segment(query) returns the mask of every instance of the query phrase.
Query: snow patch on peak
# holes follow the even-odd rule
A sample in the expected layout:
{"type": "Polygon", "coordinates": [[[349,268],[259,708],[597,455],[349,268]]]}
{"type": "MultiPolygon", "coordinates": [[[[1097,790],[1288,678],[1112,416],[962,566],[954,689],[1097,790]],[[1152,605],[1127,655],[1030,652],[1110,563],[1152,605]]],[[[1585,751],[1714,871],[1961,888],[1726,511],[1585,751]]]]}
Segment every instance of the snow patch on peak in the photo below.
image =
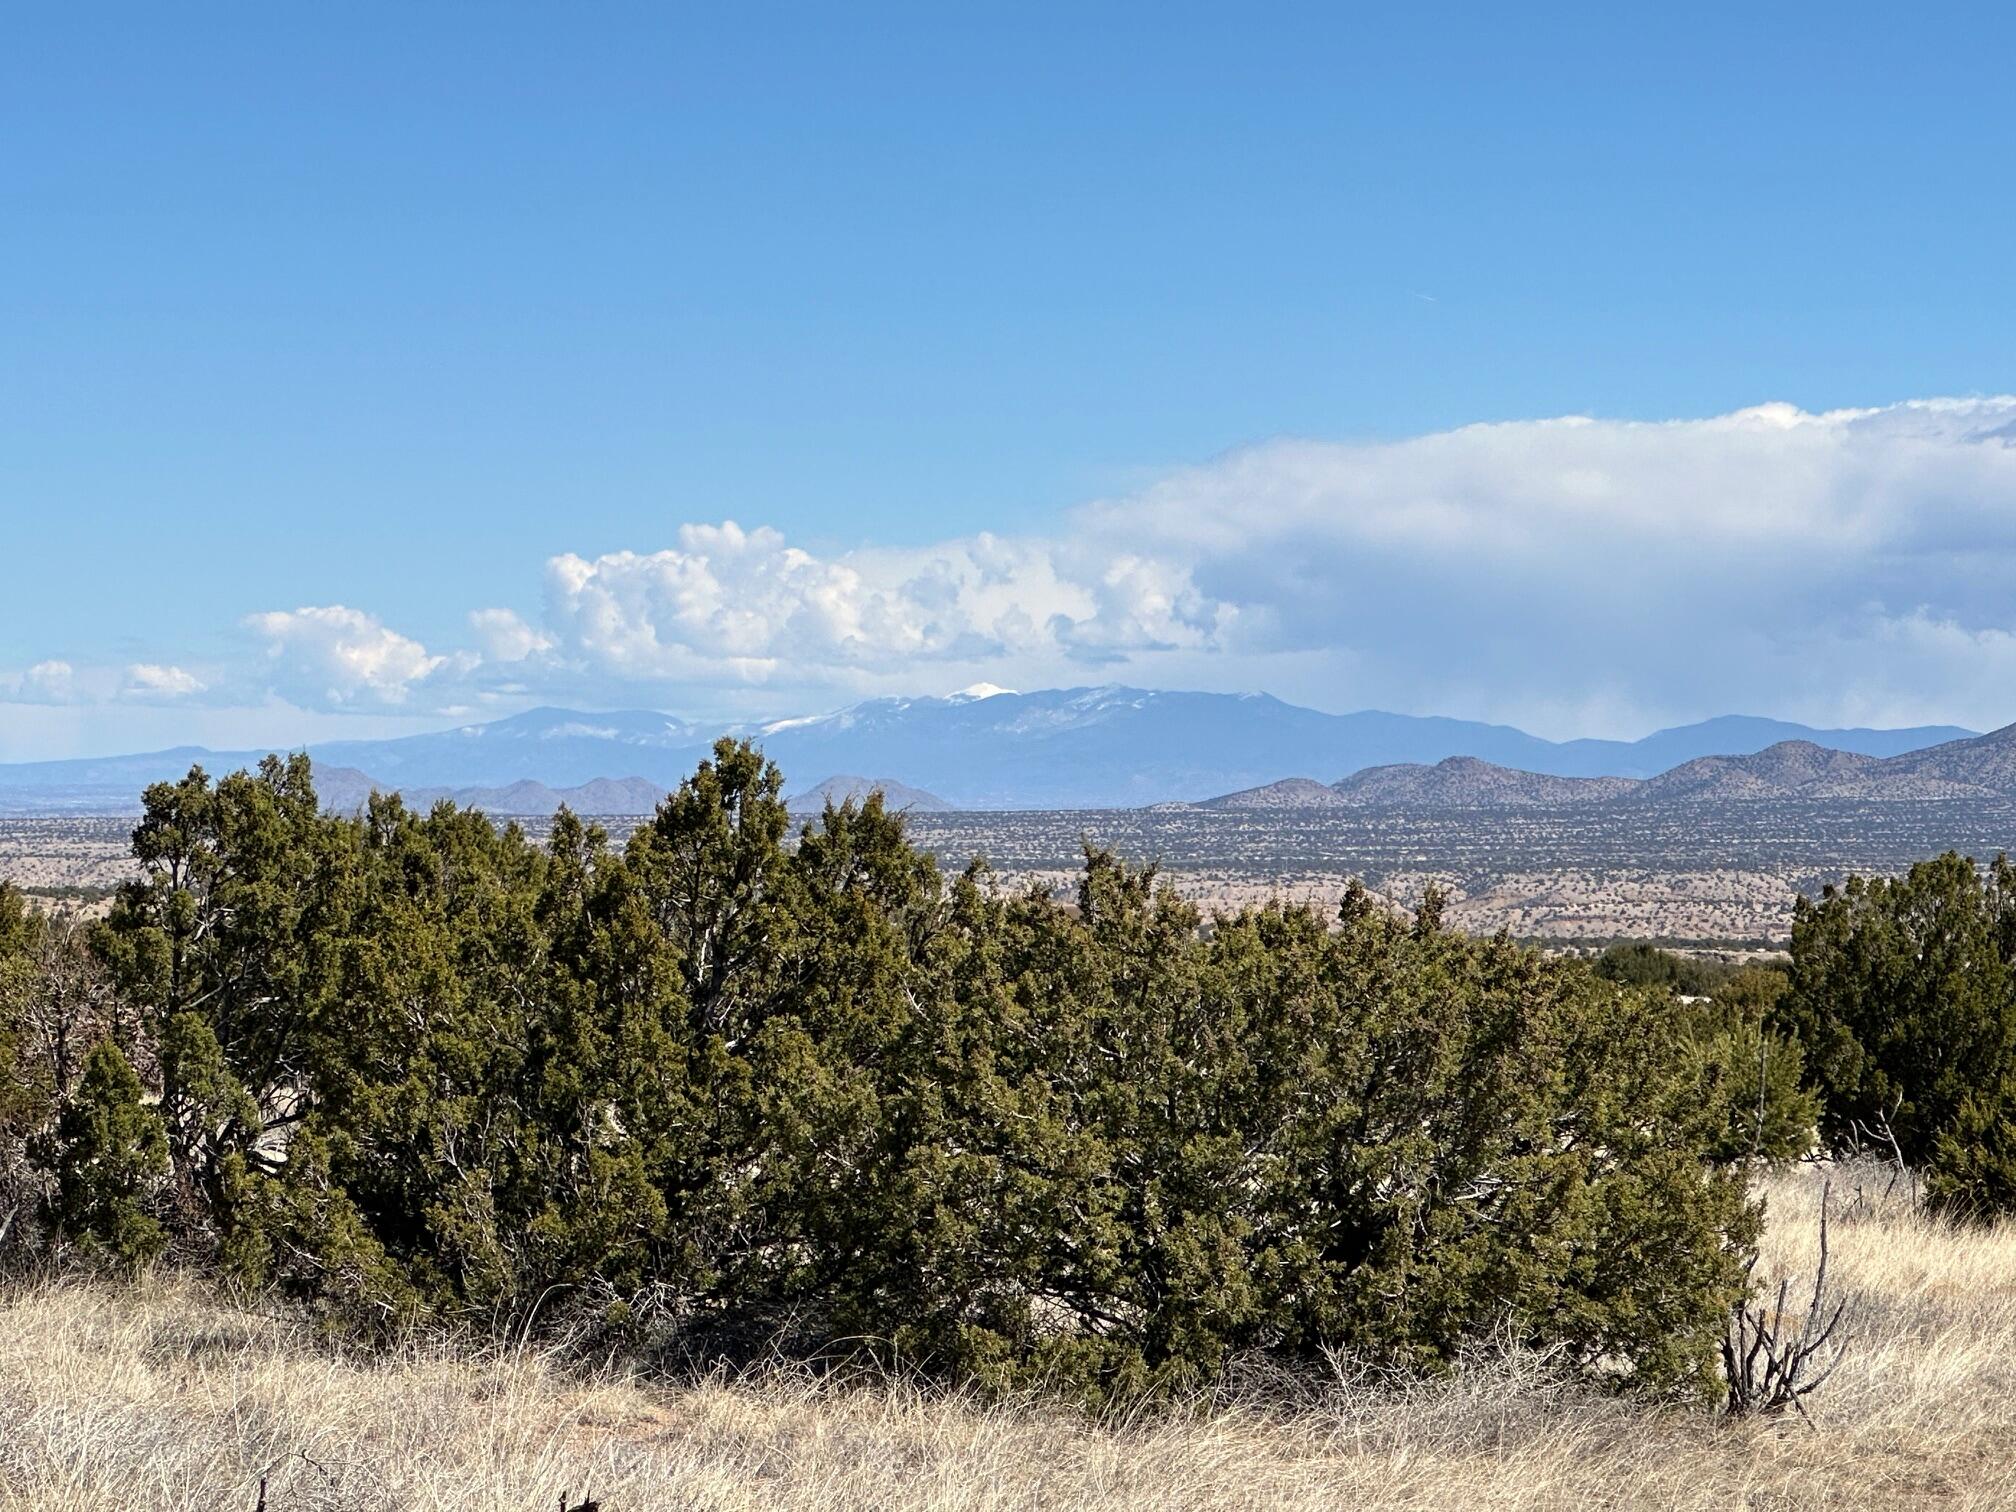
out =
{"type": "Polygon", "coordinates": [[[840,716],[829,714],[818,714],[776,720],[759,726],[760,733],[766,736],[773,735],[786,730],[814,725],[840,716]]]}
{"type": "Polygon", "coordinates": [[[998,696],[1013,695],[1015,691],[989,682],[981,681],[948,695],[948,701],[964,702],[979,701],[998,696]]]}

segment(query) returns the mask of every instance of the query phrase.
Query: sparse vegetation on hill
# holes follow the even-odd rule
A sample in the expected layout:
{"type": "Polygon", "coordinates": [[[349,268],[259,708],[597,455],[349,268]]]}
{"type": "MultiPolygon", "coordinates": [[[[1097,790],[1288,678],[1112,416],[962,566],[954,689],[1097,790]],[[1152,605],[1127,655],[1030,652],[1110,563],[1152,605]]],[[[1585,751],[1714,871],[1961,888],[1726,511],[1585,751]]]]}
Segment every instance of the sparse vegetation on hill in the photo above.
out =
{"type": "Polygon", "coordinates": [[[1511,769],[1467,756],[1451,756],[1435,764],[1401,764],[1368,768],[1335,783],[1332,791],[1350,805],[1370,807],[1539,807],[1604,802],[1630,793],[1635,785],[1631,779],[1605,776],[1567,777],[1511,769]]]}
{"type": "Polygon", "coordinates": [[[1822,1097],[1822,1132],[1833,1142],[1891,1149],[1901,1161],[1931,1168],[1938,1197],[1959,1211],[1996,1213],[2016,1205],[2016,970],[2016,870],[2000,857],[1985,874],[1974,862],[1950,853],[1893,879],[1854,879],[1814,900],[1801,899],[1794,922],[1792,990],[1775,1011],[1775,1019],[1807,1045],[1815,1084],[1822,1097]]]}
{"type": "Polygon", "coordinates": [[[1366,767],[1327,787],[1295,777],[1211,799],[1195,806],[1210,810],[1364,807],[1399,810],[1564,808],[1597,805],[1617,812],[1607,822],[1630,824],[1629,811],[1750,802],[1993,802],[2016,797],[2016,726],[1886,758],[1823,746],[1806,739],[1784,740],[1749,754],[1703,754],[1645,778],[1600,775],[1567,776],[1507,767],[1470,756],[1450,756],[1434,764],[1407,762],[1366,767]]]}

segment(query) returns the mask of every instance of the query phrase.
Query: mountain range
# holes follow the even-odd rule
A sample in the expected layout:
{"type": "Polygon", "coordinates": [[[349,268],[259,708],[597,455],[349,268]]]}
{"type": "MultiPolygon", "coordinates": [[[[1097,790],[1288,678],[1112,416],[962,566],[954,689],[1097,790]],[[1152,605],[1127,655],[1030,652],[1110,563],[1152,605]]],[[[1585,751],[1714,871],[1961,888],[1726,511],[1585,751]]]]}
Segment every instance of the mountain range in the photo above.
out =
{"type": "Polygon", "coordinates": [[[1289,778],[1219,796],[1193,807],[1242,812],[1336,808],[1523,808],[1582,804],[1626,807],[1676,803],[1717,803],[1772,799],[1867,801],[2016,799],[2016,724],[2001,730],[1888,757],[1828,748],[1810,740],[1783,740],[1751,754],[1699,756],[1652,777],[1568,777],[1518,770],[1468,757],[1451,757],[1434,764],[1406,763],[1371,767],[1327,785],[1305,778],[1289,778]]]}
{"type": "MultiPolygon", "coordinates": [[[[590,813],[677,784],[724,733],[756,740],[796,786],[836,773],[880,773],[876,785],[908,785],[965,809],[1131,807],[1253,788],[1295,771],[1363,778],[1359,795],[1414,784],[1425,794],[1484,781],[1461,767],[1438,778],[1367,770],[1430,767],[1454,757],[1536,777],[1649,779],[1705,757],[1747,757],[1789,741],[1880,761],[1971,738],[1959,727],[1822,730],[1770,719],[1732,715],[1656,732],[1640,740],[1547,740],[1505,725],[1369,711],[1332,715],[1260,694],[1241,695],[1102,687],[1018,693],[984,686],[946,697],[876,699],[832,713],[738,726],[708,724],[653,711],[585,712],[544,707],[488,723],[392,739],[309,745],[326,781],[399,789],[410,798],[480,794],[495,812],[550,812],[547,798],[588,789],[565,800],[590,813]]],[[[115,812],[131,809],[146,783],[179,776],[195,763],[218,773],[255,762],[263,752],[182,748],[126,756],[0,765],[0,812],[115,812]]],[[[1975,785],[1962,758],[1950,774],[1926,767],[1926,779],[1975,785]]]]}

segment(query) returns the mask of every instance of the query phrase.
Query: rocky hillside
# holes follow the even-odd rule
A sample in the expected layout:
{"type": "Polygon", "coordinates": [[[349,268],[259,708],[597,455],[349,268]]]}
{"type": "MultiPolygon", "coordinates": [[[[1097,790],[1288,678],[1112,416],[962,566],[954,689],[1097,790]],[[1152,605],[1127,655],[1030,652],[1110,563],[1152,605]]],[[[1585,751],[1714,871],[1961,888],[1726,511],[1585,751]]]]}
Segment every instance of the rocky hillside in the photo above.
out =
{"type": "Polygon", "coordinates": [[[1880,782],[1884,763],[1877,758],[1825,748],[1807,740],[1783,741],[1751,755],[1698,757],[1637,785],[1631,796],[1635,803],[1677,799],[1719,801],[1821,794],[1880,782]]]}
{"type": "Polygon", "coordinates": [[[1506,768],[1471,757],[1456,756],[1432,765],[1400,764],[1370,768],[1334,784],[1328,791],[1333,799],[1353,807],[1522,807],[1606,801],[1626,794],[1636,785],[1631,779],[1615,777],[1561,777],[1506,768]]]}
{"type": "Polygon", "coordinates": [[[1828,749],[1807,741],[1786,741],[1751,755],[1705,757],[1684,764],[1638,785],[1630,796],[1633,803],[1799,798],[1875,801],[2016,797],[2016,726],[2000,732],[1887,759],[1828,749]]]}
{"type": "Polygon", "coordinates": [[[1286,779],[1214,798],[1196,806],[1213,810],[1246,811],[1298,810],[1328,807],[1350,807],[1351,801],[1332,788],[1311,779],[1298,777],[1286,779]]]}
{"type": "Polygon", "coordinates": [[[1987,790],[2004,796],[2016,796],[2016,724],[1981,736],[1955,741],[1899,756],[1882,763],[1886,773],[1932,786],[1947,785],[1987,790]]]}

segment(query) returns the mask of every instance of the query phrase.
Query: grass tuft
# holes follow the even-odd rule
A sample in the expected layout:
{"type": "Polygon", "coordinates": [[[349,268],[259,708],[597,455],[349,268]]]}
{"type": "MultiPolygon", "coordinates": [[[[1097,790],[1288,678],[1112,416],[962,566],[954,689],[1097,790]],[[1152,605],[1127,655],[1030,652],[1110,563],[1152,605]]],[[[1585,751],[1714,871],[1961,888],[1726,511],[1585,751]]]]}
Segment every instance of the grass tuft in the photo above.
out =
{"type": "MultiPolygon", "coordinates": [[[[1499,1351],[1440,1383],[1397,1382],[1340,1366],[1325,1381],[1240,1380],[1209,1404],[1106,1427],[1040,1403],[994,1404],[901,1381],[832,1381],[782,1366],[669,1386],[611,1367],[587,1374],[553,1351],[424,1344],[373,1356],[331,1347],[288,1318],[233,1307],[193,1280],[161,1275],[130,1289],[70,1279],[27,1283],[0,1298],[0,1509],[252,1509],[263,1476],[271,1512],[545,1509],[592,1494],[607,1512],[680,1509],[947,1508],[1571,1508],[2007,1507],[2016,1504],[2016,1226],[1959,1229],[1922,1213],[1910,1192],[1866,1171],[1836,1171],[1832,1266],[1851,1303],[1846,1363],[1810,1405],[1815,1420],[1729,1423],[1698,1412],[1637,1406],[1564,1384],[1543,1357],[1499,1351]]],[[[1771,1219],[1758,1284],[1811,1274],[1820,1174],[1802,1169],[1766,1183],[1771,1219]]]]}

